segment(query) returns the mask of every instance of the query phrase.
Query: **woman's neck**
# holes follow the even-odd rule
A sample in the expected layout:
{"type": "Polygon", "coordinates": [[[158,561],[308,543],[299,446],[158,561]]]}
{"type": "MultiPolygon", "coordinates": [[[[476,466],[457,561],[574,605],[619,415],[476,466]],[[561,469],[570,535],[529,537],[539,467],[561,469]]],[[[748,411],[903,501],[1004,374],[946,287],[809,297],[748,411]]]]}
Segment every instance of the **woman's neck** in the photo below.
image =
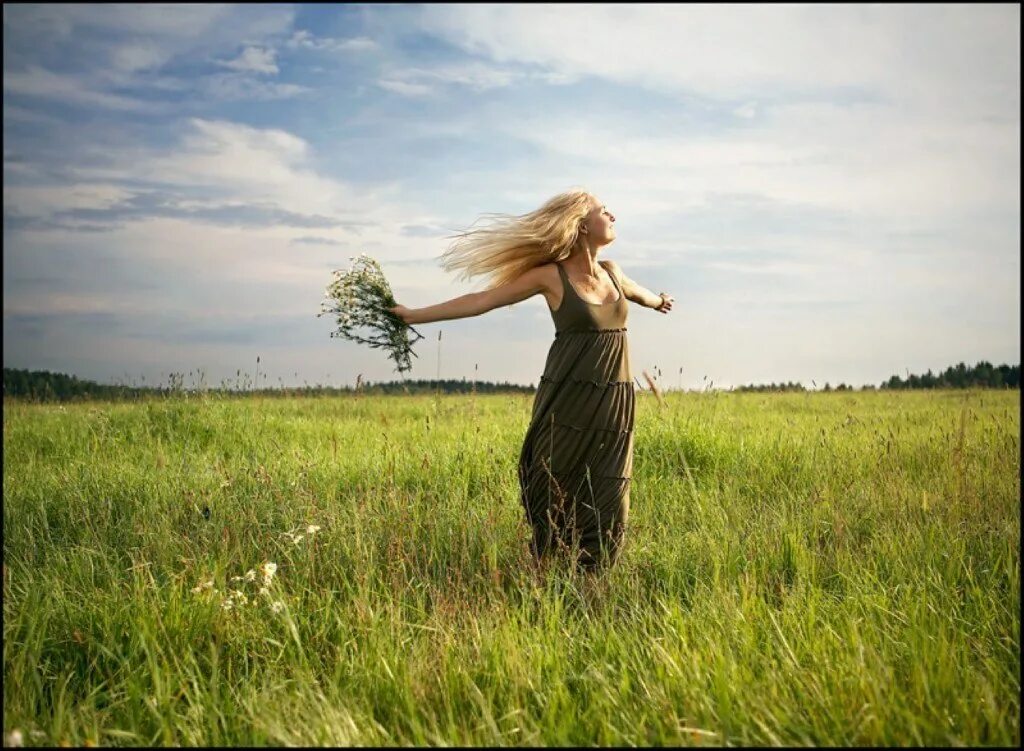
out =
{"type": "Polygon", "coordinates": [[[596,256],[589,251],[577,251],[570,255],[563,263],[571,270],[575,272],[580,276],[590,276],[598,279],[600,273],[601,267],[598,262],[596,256]]]}

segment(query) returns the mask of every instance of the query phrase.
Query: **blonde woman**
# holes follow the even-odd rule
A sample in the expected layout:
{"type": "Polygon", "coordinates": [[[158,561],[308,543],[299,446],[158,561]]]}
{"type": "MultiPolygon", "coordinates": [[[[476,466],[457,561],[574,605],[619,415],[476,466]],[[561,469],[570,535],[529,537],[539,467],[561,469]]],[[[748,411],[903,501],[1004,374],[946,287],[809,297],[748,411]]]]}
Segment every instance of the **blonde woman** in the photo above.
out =
{"type": "Polygon", "coordinates": [[[531,418],[518,463],[521,498],[533,534],[531,550],[539,563],[555,550],[569,551],[579,567],[591,570],[616,563],[621,547],[628,514],[632,469],[635,398],[626,327],[629,300],[667,315],[675,298],[663,293],[656,295],[629,279],[613,260],[597,261],[600,251],[615,240],[615,217],[600,200],[582,189],[557,195],[536,211],[520,216],[501,215],[494,227],[463,232],[441,257],[444,270],[464,269],[465,278],[491,273],[489,288],[425,308],[411,309],[398,305],[390,310],[411,325],[475,316],[543,293],[557,330],[536,392],[531,418]]]}

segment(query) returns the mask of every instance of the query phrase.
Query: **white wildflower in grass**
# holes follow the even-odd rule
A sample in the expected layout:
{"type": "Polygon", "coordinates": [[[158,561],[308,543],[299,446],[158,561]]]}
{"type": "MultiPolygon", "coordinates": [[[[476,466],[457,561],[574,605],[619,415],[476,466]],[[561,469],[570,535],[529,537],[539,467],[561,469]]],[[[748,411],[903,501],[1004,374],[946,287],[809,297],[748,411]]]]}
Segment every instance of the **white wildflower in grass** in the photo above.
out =
{"type": "Polygon", "coordinates": [[[296,535],[292,536],[292,542],[297,545],[301,542],[304,537],[304,535],[299,534],[301,535],[296,535]]]}
{"type": "Polygon", "coordinates": [[[384,348],[395,362],[399,373],[411,370],[412,344],[423,336],[389,309],[398,304],[378,263],[366,254],[359,254],[348,271],[334,270],[334,280],[329,284],[319,317],[329,313],[336,317],[338,328],[331,336],[347,339],[376,348],[384,348]],[[367,338],[355,332],[360,329],[370,332],[367,338]],[[410,331],[417,337],[410,340],[410,331]]]}
{"type": "Polygon", "coordinates": [[[277,613],[281,612],[284,608],[284,603],[280,601],[274,601],[270,606],[272,612],[277,613]]]}
{"type": "Polygon", "coordinates": [[[269,586],[276,572],[277,568],[276,563],[270,562],[266,562],[261,565],[260,569],[263,579],[264,586],[269,586]]]}
{"type": "Polygon", "coordinates": [[[318,532],[321,528],[320,526],[311,524],[307,527],[306,532],[311,536],[318,532]]]}
{"type": "Polygon", "coordinates": [[[23,735],[19,729],[14,729],[5,737],[5,746],[10,747],[19,747],[23,746],[23,735]]]}
{"type": "Polygon", "coordinates": [[[267,586],[263,586],[259,589],[258,594],[260,596],[269,596],[269,589],[267,586]]]}
{"type": "Polygon", "coordinates": [[[245,593],[241,590],[236,589],[228,592],[228,596],[223,599],[221,604],[224,609],[228,610],[248,604],[249,600],[245,593]]]}
{"type": "Polygon", "coordinates": [[[252,569],[248,570],[245,575],[245,580],[251,582],[255,581],[256,577],[256,572],[252,569]]]}
{"type": "Polygon", "coordinates": [[[202,583],[191,589],[192,594],[198,594],[204,590],[209,589],[213,590],[214,582],[212,579],[202,583]]]}

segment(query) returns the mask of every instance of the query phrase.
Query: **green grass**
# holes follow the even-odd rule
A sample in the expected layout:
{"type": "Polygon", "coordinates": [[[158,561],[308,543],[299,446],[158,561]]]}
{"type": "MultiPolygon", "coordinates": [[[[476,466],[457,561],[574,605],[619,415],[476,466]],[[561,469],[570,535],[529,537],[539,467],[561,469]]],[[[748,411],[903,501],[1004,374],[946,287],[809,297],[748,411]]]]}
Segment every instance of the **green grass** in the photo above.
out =
{"type": "MultiPolygon", "coordinates": [[[[130,404],[4,405],[4,731],[20,730],[27,744],[622,745],[1018,745],[1020,741],[1020,391],[787,394],[674,393],[663,410],[649,394],[639,394],[628,542],[617,567],[595,581],[563,568],[533,572],[515,465],[530,415],[531,396],[261,399],[180,398],[130,404]],[[220,605],[229,580],[266,561],[279,565],[268,594],[229,611],[220,605]],[[282,534],[310,524],[323,528],[296,544],[282,534]],[[212,577],[218,592],[191,590],[212,577]]],[[[243,583],[251,599],[259,583],[243,583]]]]}

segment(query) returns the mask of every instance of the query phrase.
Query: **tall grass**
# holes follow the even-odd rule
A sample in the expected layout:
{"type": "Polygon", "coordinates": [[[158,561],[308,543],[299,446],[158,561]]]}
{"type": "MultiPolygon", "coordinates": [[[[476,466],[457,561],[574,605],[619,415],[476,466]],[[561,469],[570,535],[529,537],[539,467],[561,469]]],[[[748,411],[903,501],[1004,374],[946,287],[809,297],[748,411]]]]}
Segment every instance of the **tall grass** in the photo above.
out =
{"type": "Polygon", "coordinates": [[[184,398],[128,404],[4,405],[4,729],[33,744],[632,745],[1020,744],[1020,392],[974,392],[785,394],[668,393],[663,408],[648,393],[639,396],[628,542],[617,567],[599,579],[582,578],[564,567],[535,573],[514,470],[532,403],[529,396],[263,399],[184,398]],[[233,581],[267,560],[279,566],[269,593],[226,611],[220,602],[233,581]],[[283,533],[311,524],[322,528],[297,543],[283,533]],[[212,578],[216,590],[191,591],[212,578]]]}

